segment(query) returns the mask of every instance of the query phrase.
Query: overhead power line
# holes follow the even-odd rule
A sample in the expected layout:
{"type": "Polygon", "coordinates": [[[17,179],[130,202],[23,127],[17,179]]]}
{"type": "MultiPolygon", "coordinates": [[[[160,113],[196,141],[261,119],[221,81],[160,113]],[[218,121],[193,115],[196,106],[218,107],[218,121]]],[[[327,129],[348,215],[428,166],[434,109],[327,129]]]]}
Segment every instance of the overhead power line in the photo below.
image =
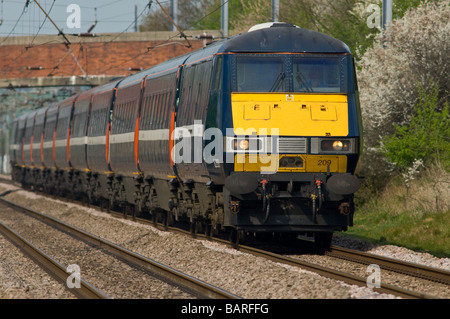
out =
{"type": "Polygon", "coordinates": [[[169,18],[172,23],[177,29],[182,37],[185,38],[185,39],[188,44],[187,48],[192,48],[192,46],[191,44],[184,33],[180,28],[174,21],[170,15],[167,12],[158,0],[155,0],[161,8],[166,16],[169,18]]]}
{"type": "MultiPolygon", "coordinates": [[[[58,34],[63,36],[65,43],[64,43],[67,48],[68,52],[69,53],[70,53],[74,61],[77,65],[85,77],[86,76],[88,75],[86,73],[75,56],[70,46],[71,44],[67,37],[51,18],[49,16],[47,13],[36,0],[34,0],[34,1],[44,13],[49,20],[55,27],[58,31],[60,33],[58,34]]],[[[55,69],[55,67],[49,75],[53,75],[52,74],[55,69]]],[[[65,57],[57,64],[59,65],[65,57]]]]}
{"type": "MultiPolygon", "coordinates": [[[[34,41],[38,35],[41,30],[47,19],[47,15],[39,27],[38,31],[37,32],[33,38],[29,46],[31,47],[34,41]]],[[[49,10],[49,15],[52,10],[56,0],[53,0],[53,2],[49,10]]]]}
{"type": "Polygon", "coordinates": [[[35,0],[34,2],[36,3],[43,12],[47,18],[55,27],[58,31],[60,36],[61,35],[62,35],[65,41],[65,45],[69,48],[70,42],[67,38],[65,34],[62,31],[56,24],[49,16],[46,11],[42,8],[38,1],[35,0]]]}
{"type": "Polygon", "coordinates": [[[12,29],[9,33],[3,40],[0,44],[4,43],[10,36],[14,31],[21,19],[25,13],[30,3],[30,0],[27,0],[23,9],[18,19],[17,19],[15,24],[12,29]]]}
{"type": "Polygon", "coordinates": [[[135,18],[131,24],[126,28],[116,36],[109,41],[109,42],[113,42],[115,39],[119,37],[135,24],[135,21],[139,19],[144,13],[146,9],[150,10],[152,2],[152,0],[149,1],[149,2],[140,13],[137,17],[136,15],[135,18]]]}

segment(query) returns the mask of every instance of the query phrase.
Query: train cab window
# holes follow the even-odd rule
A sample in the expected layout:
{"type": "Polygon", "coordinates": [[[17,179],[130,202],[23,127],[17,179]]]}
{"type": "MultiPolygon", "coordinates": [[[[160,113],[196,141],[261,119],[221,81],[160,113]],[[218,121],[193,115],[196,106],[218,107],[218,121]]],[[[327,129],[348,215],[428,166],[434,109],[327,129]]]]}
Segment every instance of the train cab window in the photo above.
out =
{"type": "Polygon", "coordinates": [[[316,57],[312,58],[300,57],[298,58],[293,58],[293,74],[293,92],[300,92],[323,93],[342,93],[346,92],[346,76],[345,76],[347,68],[342,65],[342,58],[337,57],[335,58],[316,57]]]}
{"type": "Polygon", "coordinates": [[[286,75],[284,71],[284,61],[283,57],[267,57],[250,55],[248,56],[240,56],[236,58],[237,66],[236,73],[237,87],[237,91],[242,92],[281,92],[285,91],[285,81],[286,75]]]}

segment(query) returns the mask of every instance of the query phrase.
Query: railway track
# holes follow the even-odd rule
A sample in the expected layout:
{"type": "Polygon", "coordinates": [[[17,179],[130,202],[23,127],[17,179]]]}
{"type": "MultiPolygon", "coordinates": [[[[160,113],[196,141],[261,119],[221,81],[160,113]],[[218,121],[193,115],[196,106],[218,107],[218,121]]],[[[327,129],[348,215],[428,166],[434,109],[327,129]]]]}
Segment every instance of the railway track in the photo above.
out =
{"type": "MultiPolygon", "coordinates": [[[[118,259],[150,275],[171,285],[179,288],[197,298],[218,299],[240,299],[240,297],[193,277],[183,273],[163,264],[140,255],[101,238],[36,211],[17,204],[0,197],[0,203],[22,213],[32,217],[65,233],[92,246],[102,249],[113,255],[118,259]]],[[[68,276],[66,269],[67,268],[35,246],[11,229],[2,223],[0,228],[0,232],[28,255],[53,276],[59,280],[65,283],[68,276]]],[[[81,289],[70,289],[78,298],[109,298],[107,294],[102,292],[86,281],[81,280],[81,289]]]]}
{"type": "MultiPolygon", "coordinates": [[[[348,272],[345,272],[322,266],[317,264],[278,254],[262,249],[244,245],[239,245],[238,249],[241,251],[272,260],[273,262],[280,263],[304,269],[318,274],[325,277],[336,280],[341,281],[345,283],[362,287],[367,287],[367,278],[358,276],[348,272]]],[[[386,283],[380,283],[380,287],[373,287],[373,290],[380,293],[390,294],[399,297],[411,299],[435,299],[435,297],[431,295],[406,289],[386,283]]],[[[396,264],[396,260],[390,263],[385,259],[385,265],[390,264],[391,265],[396,264]]],[[[222,243],[233,246],[232,244],[221,241],[222,243]]],[[[416,276],[416,274],[411,272],[410,276],[416,276]]],[[[359,252],[355,251],[355,254],[359,256],[359,252]]],[[[351,252],[347,251],[350,256],[351,252]]],[[[392,270],[395,267],[391,266],[392,270]]]]}
{"type": "MultiPolygon", "coordinates": [[[[358,276],[345,272],[321,266],[317,264],[301,260],[280,254],[274,253],[264,249],[260,249],[250,246],[241,244],[237,246],[229,241],[220,238],[212,237],[199,233],[193,233],[190,231],[168,226],[145,219],[137,218],[139,222],[152,225],[161,229],[181,233],[201,239],[205,239],[220,243],[239,250],[239,251],[272,260],[273,262],[285,264],[314,272],[325,277],[362,287],[367,287],[367,278],[358,276]]],[[[404,262],[396,259],[384,257],[336,246],[333,246],[331,251],[325,254],[329,256],[367,265],[374,264],[379,265],[381,268],[410,276],[416,278],[421,278],[432,281],[450,285],[450,272],[417,264],[404,262]]],[[[404,298],[415,299],[436,299],[431,295],[406,289],[385,283],[381,283],[379,287],[372,288],[379,293],[385,293],[404,298]]],[[[110,213],[118,218],[125,217],[122,213],[111,211],[110,213]]]]}
{"type": "MultiPolygon", "coordinates": [[[[322,266],[317,264],[283,255],[275,254],[265,250],[261,250],[253,247],[245,246],[240,246],[239,249],[249,253],[267,258],[275,262],[289,265],[299,267],[306,270],[314,272],[322,276],[333,279],[345,282],[345,283],[355,285],[362,287],[367,287],[367,278],[356,275],[349,272],[337,270],[332,268],[322,266]]],[[[436,299],[432,295],[407,289],[397,286],[381,282],[379,287],[372,287],[373,290],[380,293],[390,294],[399,297],[411,299],[436,299]]],[[[397,264],[397,261],[389,262],[386,258],[383,265],[391,265],[389,268],[394,269],[394,264],[397,264]]],[[[347,250],[347,254],[352,256],[359,255],[359,252],[355,251],[355,255],[351,252],[347,250]]],[[[351,260],[359,263],[361,259],[353,258],[347,258],[347,260],[351,260]]],[[[416,273],[410,272],[409,275],[417,278],[416,273]]],[[[370,258],[369,256],[364,263],[365,265],[370,258]]],[[[411,264],[410,267],[414,267],[411,264]]]]}
{"type": "Polygon", "coordinates": [[[354,250],[348,249],[343,247],[333,246],[331,251],[325,253],[329,256],[339,258],[356,262],[367,265],[374,264],[379,265],[381,269],[392,271],[414,277],[421,278],[431,281],[441,283],[446,285],[450,285],[450,272],[443,270],[412,263],[405,262],[400,260],[376,255],[354,250]]]}
{"type": "MultiPolygon", "coordinates": [[[[201,239],[205,239],[227,245],[229,247],[237,248],[239,251],[269,259],[277,263],[285,264],[311,271],[326,277],[362,287],[367,287],[367,278],[348,273],[347,271],[341,271],[321,266],[315,263],[308,262],[294,258],[281,254],[277,254],[266,250],[244,245],[235,246],[227,240],[194,233],[179,228],[171,227],[146,219],[137,218],[136,221],[143,223],[149,224],[163,230],[181,233],[201,239]]],[[[334,258],[344,259],[353,263],[357,263],[366,265],[371,264],[377,264],[383,269],[411,276],[411,278],[422,278],[434,282],[449,286],[450,284],[450,277],[449,272],[437,269],[409,263],[403,262],[396,259],[388,258],[360,252],[339,247],[334,247],[331,251],[326,253],[327,257],[334,258]]],[[[402,288],[382,282],[379,288],[374,286],[373,290],[380,293],[386,293],[405,298],[435,298],[432,295],[402,288]]],[[[119,218],[124,218],[123,213],[111,211],[109,213],[119,218]]]]}
{"type": "MultiPolygon", "coordinates": [[[[273,262],[285,264],[314,272],[325,277],[362,287],[367,287],[367,278],[341,271],[321,266],[317,264],[301,260],[280,254],[274,253],[264,249],[260,249],[250,246],[241,244],[237,246],[233,243],[226,240],[197,233],[175,227],[171,227],[145,219],[138,219],[139,222],[153,225],[161,229],[182,233],[201,239],[205,239],[220,243],[239,250],[239,251],[272,260],[273,262]]],[[[332,258],[338,258],[365,265],[376,264],[382,269],[392,271],[416,278],[420,278],[439,283],[450,285],[450,272],[417,264],[405,262],[397,259],[384,257],[336,246],[333,246],[331,251],[324,253],[332,258]]],[[[432,295],[411,290],[385,283],[381,283],[379,287],[373,287],[374,291],[381,293],[385,293],[404,298],[415,299],[436,299],[432,295]]],[[[123,214],[116,212],[110,212],[117,217],[122,218],[123,214]]]]}
{"type": "MultiPolygon", "coordinates": [[[[27,240],[22,236],[4,224],[0,222],[0,234],[6,238],[21,250],[24,254],[30,258],[48,273],[57,280],[65,285],[68,275],[66,271],[67,268],[27,240]]],[[[93,286],[82,278],[80,278],[80,288],[69,290],[77,297],[83,299],[109,299],[109,297],[103,292],[93,286]]]]}

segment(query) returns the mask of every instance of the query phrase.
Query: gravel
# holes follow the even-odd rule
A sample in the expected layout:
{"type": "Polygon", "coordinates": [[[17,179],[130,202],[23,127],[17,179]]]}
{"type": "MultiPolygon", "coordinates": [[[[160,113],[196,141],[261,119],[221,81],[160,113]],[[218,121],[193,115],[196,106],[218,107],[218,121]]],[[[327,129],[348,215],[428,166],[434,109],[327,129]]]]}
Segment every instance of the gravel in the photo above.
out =
{"type": "MultiPolygon", "coordinates": [[[[190,298],[190,295],[151,276],[147,275],[143,272],[133,268],[100,249],[91,246],[31,217],[18,213],[9,208],[5,208],[0,211],[0,219],[3,223],[23,236],[34,245],[41,248],[44,252],[50,255],[62,265],[76,265],[80,271],[80,276],[112,298],[148,298],[155,299],[162,298],[167,299],[190,298]]],[[[11,270],[11,264],[7,268],[11,270]]]]}
{"type": "Polygon", "coordinates": [[[372,243],[340,234],[338,234],[333,237],[333,244],[339,246],[362,251],[382,256],[402,260],[406,262],[414,263],[431,267],[450,271],[450,258],[438,258],[428,253],[422,252],[416,252],[403,247],[391,245],[386,245],[378,246],[372,243]]]}
{"type": "MultiPolygon", "coordinates": [[[[37,195],[6,184],[0,184],[0,193],[10,190],[16,190],[4,196],[8,199],[43,212],[138,253],[147,257],[153,259],[245,298],[258,299],[338,299],[356,298],[361,299],[378,299],[395,298],[394,296],[375,292],[371,288],[354,286],[326,278],[298,268],[275,263],[260,257],[255,257],[210,241],[191,238],[180,234],[161,231],[151,226],[112,217],[98,210],[37,195]]],[[[350,248],[363,250],[408,261],[412,261],[434,267],[450,270],[450,260],[446,258],[437,258],[425,253],[414,252],[401,247],[389,246],[375,246],[347,236],[335,236],[334,243],[350,248]]],[[[14,282],[9,270],[2,262],[0,270],[0,283],[9,288],[9,282],[14,282]]],[[[4,251],[8,251],[8,258],[23,258],[20,253],[6,246],[8,242],[0,238],[0,248],[4,251]]],[[[41,298],[23,291],[19,294],[12,294],[4,287],[5,293],[11,298],[41,298]]],[[[46,295],[45,291],[49,287],[36,285],[32,287],[42,286],[46,298],[68,298],[63,294],[46,295]]],[[[18,267],[16,273],[22,274],[22,269],[18,267]]],[[[313,256],[313,258],[322,258],[326,256],[313,256]]],[[[0,298],[3,290],[0,285],[0,298]]]]}
{"type": "Polygon", "coordinates": [[[0,268],[0,299],[39,299],[46,298],[50,299],[59,298],[70,299],[75,298],[74,295],[67,291],[62,283],[58,282],[51,277],[42,269],[31,260],[23,256],[21,252],[7,240],[0,235],[0,249],[1,253],[0,268]]]}

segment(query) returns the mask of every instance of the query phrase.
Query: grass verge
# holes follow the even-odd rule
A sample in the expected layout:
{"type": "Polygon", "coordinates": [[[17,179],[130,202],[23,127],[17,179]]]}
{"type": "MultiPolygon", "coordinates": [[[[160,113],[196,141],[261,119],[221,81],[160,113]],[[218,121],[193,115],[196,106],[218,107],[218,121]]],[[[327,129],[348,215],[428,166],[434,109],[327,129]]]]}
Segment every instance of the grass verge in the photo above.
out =
{"type": "Polygon", "coordinates": [[[402,177],[394,177],[389,180],[383,191],[379,192],[373,191],[366,184],[356,195],[356,211],[354,217],[354,226],[349,228],[347,234],[361,238],[379,244],[391,244],[401,246],[418,251],[425,251],[438,257],[450,257],[450,174],[440,167],[434,167],[422,173],[419,179],[409,180],[409,188],[402,177]]]}

